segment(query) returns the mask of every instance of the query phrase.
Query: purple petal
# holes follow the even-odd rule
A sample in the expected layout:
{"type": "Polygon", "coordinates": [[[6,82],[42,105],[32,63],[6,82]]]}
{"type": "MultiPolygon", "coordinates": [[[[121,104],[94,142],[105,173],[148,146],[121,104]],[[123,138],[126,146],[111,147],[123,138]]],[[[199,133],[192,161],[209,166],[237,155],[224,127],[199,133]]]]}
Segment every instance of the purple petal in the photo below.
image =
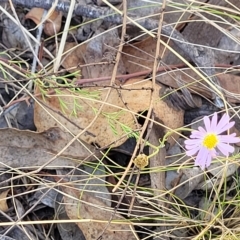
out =
{"type": "Polygon", "coordinates": [[[185,147],[187,151],[191,151],[195,149],[197,150],[195,151],[199,150],[199,146],[197,149],[197,146],[192,147],[190,146],[185,146],[185,147]]]}
{"type": "Polygon", "coordinates": [[[186,151],[186,155],[189,156],[193,156],[199,151],[199,147],[197,150],[197,148],[193,148],[193,149],[186,151]]]}
{"type": "Polygon", "coordinates": [[[235,137],[236,135],[236,133],[232,133],[234,134],[226,135],[219,135],[218,137],[220,142],[223,143],[236,143],[240,142],[240,138],[239,137],[235,137]]]}
{"type": "Polygon", "coordinates": [[[192,130],[192,134],[191,132],[190,138],[203,138],[206,133],[203,133],[199,131],[195,130],[193,132],[192,130]]]}
{"type": "Polygon", "coordinates": [[[216,127],[217,130],[221,131],[222,128],[226,126],[229,122],[230,121],[230,117],[226,114],[224,114],[220,120],[216,127]]]}
{"type": "Polygon", "coordinates": [[[218,128],[217,126],[216,131],[216,133],[219,134],[223,132],[228,130],[228,129],[232,128],[235,123],[236,122],[231,122],[229,123],[228,123],[224,126],[222,128],[218,128]]]}
{"type": "Polygon", "coordinates": [[[215,132],[217,125],[217,113],[215,112],[212,118],[211,123],[211,131],[215,132]]]}
{"type": "Polygon", "coordinates": [[[185,146],[186,150],[190,151],[189,150],[197,149],[198,151],[200,149],[199,145],[191,145],[193,146],[189,145],[187,145],[185,146]]]}
{"type": "Polygon", "coordinates": [[[201,140],[197,139],[189,139],[184,141],[185,145],[191,145],[200,144],[201,142],[201,140]]]}
{"type": "Polygon", "coordinates": [[[196,149],[197,152],[202,146],[198,144],[199,145],[186,145],[185,147],[187,151],[191,151],[190,150],[196,149]]]}
{"type": "Polygon", "coordinates": [[[204,170],[206,165],[206,161],[209,161],[208,156],[209,158],[208,154],[209,156],[209,150],[204,147],[201,147],[198,154],[196,158],[195,165],[196,165],[200,166],[202,170],[204,170]]]}
{"type": "Polygon", "coordinates": [[[205,129],[204,128],[200,126],[201,127],[198,127],[199,132],[203,133],[201,134],[206,134],[207,133],[205,129]]]}
{"type": "Polygon", "coordinates": [[[207,169],[210,165],[212,160],[212,155],[209,153],[208,153],[205,164],[205,165],[207,169]]]}
{"type": "Polygon", "coordinates": [[[196,135],[194,134],[199,134],[199,131],[198,130],[194,130],[190,133],[192,134],[196,135]]]}
{"type": "Polygon", "coordinates": [[[215,149],[211,149],[213,150],[210,150],[210,154],[212,158],[215,158],[217,155],[217,153],[215,149]]]}
{"type": "Polygon", "coordinates": [[[222,154],[226,156],[226,157],[229,156],[229,153],[233,153],[235,149],[233,149],[235,148],[227,144],[221,143],[220,142],[217,146],[217,147],[222,153],[222,154]]]}
{"type": "Polygon", "coordinates": [[[208,116],[206,116],[203,118],[206,129],[207,132],[210,132],[211,130],[210,120],[208,116]]]}

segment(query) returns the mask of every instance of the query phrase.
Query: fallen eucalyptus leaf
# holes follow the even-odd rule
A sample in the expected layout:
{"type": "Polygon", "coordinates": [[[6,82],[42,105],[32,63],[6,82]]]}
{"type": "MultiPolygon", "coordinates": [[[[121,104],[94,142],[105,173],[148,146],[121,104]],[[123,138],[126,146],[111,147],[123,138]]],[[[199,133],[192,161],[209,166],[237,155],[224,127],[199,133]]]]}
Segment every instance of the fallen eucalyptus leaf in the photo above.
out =
{"type": "Polygon", "coordinates": [[[110,208],[101,201],[101,199],[97,198],[92,194],[88,192],[84,191],[82,195],[80,192],[69,187],[63,187],[63,184],[62,189],[65,193],[64,198],[65,207],[67,214],[70,219],[82,219],[82,221],[78,221],[77,224],[83,233],[86,239],[90,240],[94,240],[100,238],[106,240],[118,239],[122,239],[135,240],[136,238],[133,232],[135,230],[131,226],[131,222],[126,219],[117,213],[113,214],[114,210],[110,208]],[[111,220],[111,223],[107,222],[111,220]],[[81,198],[79,197],[81,194],[81,198]]]}
{"type": "MultiPolygon", "coordinates": [[[[89,89],[89,97],[83,95],[70,93],[64,89],[60,96],[50,95],[44,99],[44,104],[48,106],[49,111],[45,111],[36,101],[34,116],[35,124],[38,130],[39,131],[43,131],[53,126],[63,127],[54,119],[56,119],[69,130],[74,133],[79,131],[78,125],[84,130],[92,121],[88,131],[94,134],[81,135],[81,140],[82,139],[90,144],[95,143],[102,147],[112,144],[112,147],[121,145],[127,138],[126,129],[135,130],[139,129],[139,125],[134,120],[133,114],[143,113],[148,111],[152,96],[153,100],[153,107],[157,118],[161,120],[168,129],[175,129],[183,126],[183,111],[177,111],[168,106],[166,103],[159,98],[159,92],[161,88],[161,85],[155,84],[155,94],[151,95],[152,85],[151,81],[140,81],[137,79],[133,79],[129,81],[119,89],[112,89],[107,101],[108,102],[104,102],[108,91],[108,89],[98,87],[89,89]],[[68,108],[63,110],[65,117],[58,113],[61,112],[61,103],[58,98],[68,106],[68,108]],[[96,113],[102,104],[104,105],[99,117],[95,120],[96,113]],[[74,106],[80,106],[80,109],[73,116],[74,106]],[[93,92],[98,92],[99,98],[90,97],[93,92]]],[[[178,134],[174,133],[168,138],[168,142],[172,145],[179,136],[178,134]]],[[[41,96],[38,101],[43,101],[41,96]]]]}
{"type": "MultiPolygon", "coordinates": [[[[3,167],[9,166],[10,167],[28,167],[30,168],[44,165],[59,152],[72,140],[73,136],[66,132],[64,132],[58,128],[52,128],[48,130],[40,133],[28,131],[27,130],[23,131],[15,129],[0,129],[0,166],[3,167]]],[[[53,166],[58,167],[69,166],[76,166],[83,160],[89,157],[93,153],[99,157],[100,153],[96,151],[96,148],[81,141],[76,141],[63,152],[63,154],[55,159],[51,163],[47,164],[47,167],[53,166]]],[[[96,159],[93,157],[87,160],[96,159]]]]}

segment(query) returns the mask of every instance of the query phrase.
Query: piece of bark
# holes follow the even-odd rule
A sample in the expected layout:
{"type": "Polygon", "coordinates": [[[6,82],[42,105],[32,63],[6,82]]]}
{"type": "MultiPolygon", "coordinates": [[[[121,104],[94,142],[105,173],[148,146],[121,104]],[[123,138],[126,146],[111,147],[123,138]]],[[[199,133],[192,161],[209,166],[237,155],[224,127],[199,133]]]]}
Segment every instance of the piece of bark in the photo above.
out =
{"type": "MultiPolygon", "coordinates": [[[[163,171],[155,171],[151,172],[150,170],[151,188],[152,190],[158,206],[160,210],[159,214],[166,211],[165,205],[166,201],[161,200],[164,199],[164,194],[162,197],[158,198],[157,196],[162,195],[166,188],[165,185],[165,172],[163,171]]],[[[153,169],[160,168],[164,166],[165,166],[166,148],[164,147],[159,149],[158,153],[150,158],[150,168],[155,168],[153,169]]],[[[152,145],[157,146],[160,144],[159,139],[162,140],[164,133],[164,129],[158,125],[153,123],[153,124],[150,135],[149,136],[149,141],[152,145]]],[[[168,227],[163,225],[163,226],[158,227],[156,231],[159,232],[166,232],[167,228],[168,227]]],[[[169,240],[168,236],[164,234],[161,234],[161,238],[156,237],[155,239],[158,240],[158,239],[169,240]]],[[[149,149],[149,153],[150,155],[156,151],[156,149],[150,147],[149,149]]],[[[154,118],[159,122],[163,123],[162,122],[161,120],[154,118]]],[[[159,221],[159,223],[163,224],[164,222],[163,221],[159,221]]]]}
{"type": "MultiPolygon", "coordinates": [[[[151,188],[153,189],[154,195],[155,196],[157,196],[162,193],[165,189],[165,172],[163,171],[153,171],[155,172],[150,172],[151,184],[151,188]]],[[[150,135],[149,136],[149,140],[150,144],[155,146],[159,146],[160,142],[158,141],[162,139],[165,133],[165,131],[162,127],[158,125],[153,123],[153,124],[150,135]]],[[[166,149],[165,147],[159,149],[158,153],[150,158],[150,168],[155,168],[159,167],[160,168],[165,165],[166,149]]],[[[151,147],[149,149],[149,155],[153,154],[153,153],[157,150],[151,147]]],[[[163,122],[155,117],[155,120],[161,123],[163,122]]]]}

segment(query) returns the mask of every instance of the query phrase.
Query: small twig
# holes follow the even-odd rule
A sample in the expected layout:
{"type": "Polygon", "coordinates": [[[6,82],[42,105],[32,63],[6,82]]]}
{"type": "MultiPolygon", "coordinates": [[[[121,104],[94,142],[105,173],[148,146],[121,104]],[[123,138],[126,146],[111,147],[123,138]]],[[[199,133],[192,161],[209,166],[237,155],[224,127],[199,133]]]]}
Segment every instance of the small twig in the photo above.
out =
{"type": "MultiPolygon", "coordinates": [[[[143,76],[146,76],[152,74],[152,70],[145,70],[147,71],[143,71],[127,74],[121,75],[117,75],[116,78],[118,80],[123,84],[128,80],[132,78],[143,76]]],[[[111,79],[111,76],[108,76],[104,77],[95,78],[87,79],[79,79],[75,81],[75,84],[78,85],[95,82],[99,82],[109,80],[111,79]]],[[[176,65],[168,65],[167,67],[163,66],[159,67],[157,70],[158,74],[160,72],[166,71],[170,71],[175,69],[187,67],[186,66],[185,64],[178,64],[176,65]]]]}
{"type": "MultiPolygon", "coordinates": [[[[37,56],[39,55],[39,48],[40,48],[39,44],[35,44],[34,54],[35,53],[33,56],[34,57],[33,60],[31,71],[32,74],[34,74],[36,70],[37,63],[39,60],[37,56]]],[[[44,23],[42,23],[42,25],[41,23],[37,29],[37,36],[36,38],[39,43],[40,43],[41,38],[43,29],[44,27],[44,23]]],[[[31,79],[28,84],[28,91],[32,91],[33,83],[33,82],[31,79]]],[[[47,12],[45,9],[42,16],[42,20],[44,19],[46,14],[47,14],[47,12]]]]}
{"type": "MultiPolygon", "coordinates": [[[[135,201],[136,193],[137,188],[140,177],[140,169],[138,169],[137,177],[135,181],[133,192],[132,197],[128,211],[128,217],[130,217],[133,207],[135,201]]],[[[134,171],[134,168],[133,169],[134,171]]]]}
{"type": "Polygon", "coordinates": [[[54,63],[54,73],[57,72],[60,66],[61,61],[65,45],[68,33],[69,28],[73,13],[75,4],[75,0],[71,0],[70,3],[70,4],[67,17],[65,24],[64,29],[61,40],[59,48],[57,54],[56,59],[54,63]]]}

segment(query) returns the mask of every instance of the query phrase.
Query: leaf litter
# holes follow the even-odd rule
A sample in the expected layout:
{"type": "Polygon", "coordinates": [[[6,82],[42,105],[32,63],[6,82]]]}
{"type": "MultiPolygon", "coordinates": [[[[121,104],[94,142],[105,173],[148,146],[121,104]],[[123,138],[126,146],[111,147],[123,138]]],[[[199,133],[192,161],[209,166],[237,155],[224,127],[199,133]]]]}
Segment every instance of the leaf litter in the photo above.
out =
{"type": "MultiPolygon", "coordinates": [[[[13,0],[13,6],[1,3],[1,37],[2,51],[8,54],[0,56],[1,71],[0,100],[1,106],[0,127],[1,199],[1,232],[5,239],[38,239],[123,239],[204,239],[213,236],[217,239],[239,238],[240,232],[235,228],[231,232],[220,230],[218,220],[225,229],[234,228],[229,219],[236,218],[236,225],[239,220],[238,207],[239,163],[238,144],[234,145],[234,152],[226,159],[217,156],[207,168],[194,166],[195,156],[187,157],[184,142],[189,136],[189,130],[204,126],[202,120],[204,116],[227,113],[235,122],[235,127],[229,132],[239,134],[238,106],[239,102],[238,41],[239,30],[235,28],[234,17],[222,16],[232,27],[228,29],[219,24],[222,31],[203,21],[190,21],[185,26],[184,21],[201,17],[184,10],[186,2],[176,1],[183,10],[175,12],[176,6],[168,2],[164,12],[159,59],[156,75],[156,85],[152,83],[157,41],[152,31],[158,23],[161,4],[131,1],[127,1],[128,14],[133,20],[127,27],[123,44],[120,38],[122,29],[117,15],[96,20],[89,12],[106,15],[116,10],[123,11],[126,1],[83,1],[76,3],[74,15],[66,12],[67,0],[59,11],[59,5],[47,12],[37,4],[31,6],[23,0],[20,4],[30,9],[18,7],[13,0]],[[147,16],[140,30],[134,19],[147,16]],[[116,57],[122,43],[124,48],[115,71],[116,57]],[[70,28],[64,41],[64,27],[70,18],[70,28]],[[143,169],[138,163],[139,156],[146,156],[143,169]],[[34,48],[37,36],[42,36],[39,48],[34,48]],[[49,220],[46,225],[37,226],[31,223],[49,220]],[[210,31],[216,36],[211,39],[205,35],[210,31]],[[128,146],[130,140],[136,147],[135,151],[128,146]],[[39,63],[35,69],[32,64],[34,58],[39,63]],[[115,82],[109,83],[114,70],[115,82]],[[77,14],[78,6],[82,8],[82,15],[77,14]],[[132,156],[134,165],[128,165],[132,156]],[[186,61],[177,56],[175,49],[186,61]],[[63,49],[62,59],[57,59],[63,49]],[[143,125],[148,120],[147,129],[143,125]],[[57,228],[53,232],[52,223],[57,228]],[[174,23],[175,29],[168,26],[174,23]],[[59,70],[56,61],[61,63],[59,70]],[[153,112],[147,115],[152,106],[153,112]]],[[[202,16],[213,20],[219,17],[218,12],[212,15],[207,12],[220,6],[234,14],[226,1],[210,1],[202,16]]],[[[233,0],[232,4],[239,8],[239,3],[233,0]]]]}

